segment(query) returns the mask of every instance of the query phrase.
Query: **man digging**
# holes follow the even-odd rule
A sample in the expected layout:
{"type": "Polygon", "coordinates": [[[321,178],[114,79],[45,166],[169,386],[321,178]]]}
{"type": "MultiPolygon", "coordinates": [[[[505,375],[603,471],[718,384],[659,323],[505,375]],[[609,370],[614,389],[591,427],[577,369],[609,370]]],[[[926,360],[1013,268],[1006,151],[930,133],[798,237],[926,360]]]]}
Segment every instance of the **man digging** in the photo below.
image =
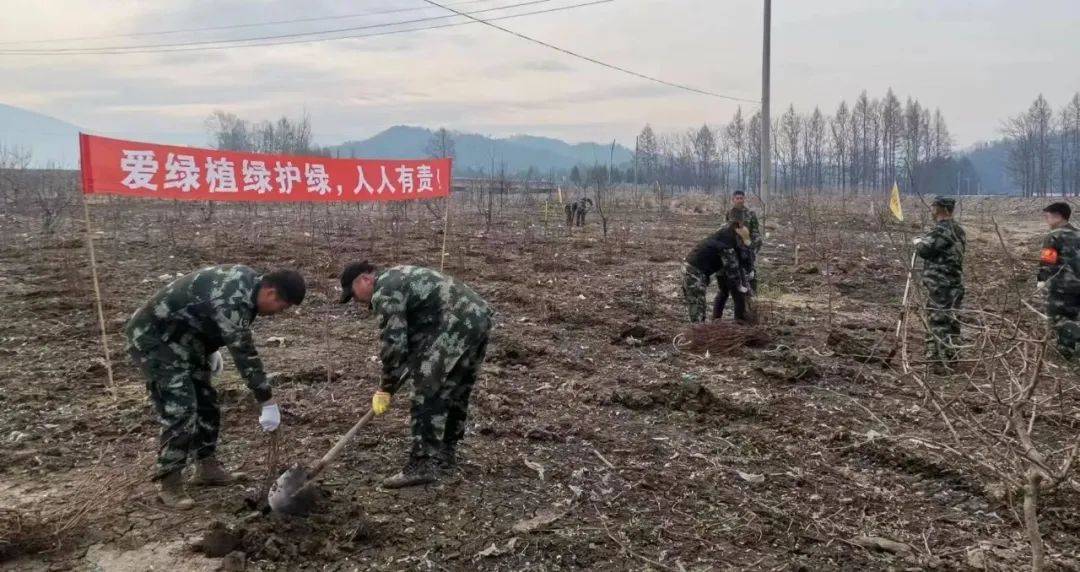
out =
{"type": "Polygon", "coordinates": [[[738,254],[739,242],[744,246],[749,246],[751,242],[749,229],[738,220],[728,223],[695,246],[684,262],[684,279],[682,291],[691,323],[705,322],[706,316],[706,299],[707,289],[712,276],[716,275],[719,288],[718,296],[726,300],[729,293],[734,301],[735,319],[746,320],[746,296],[749,292],[749,286],[743,282],[744,275],[738,254]]]}
{"type": "Polygon", "coordinates": [[[260,426],[267,431],[274,431],[280,423],[280,409],[274,401],[261,360],[254,346],[251,325],[257,315],[273,315],[302,302],[306,291],[304,278],[296,271],[282,270],[263,275],[243,265],[219,265],[205,268],[178,278],[159,291],[133,315],[126,325],[127,350],[147,379],[147,388],[162,427],[155,480],[160,482],[159,500],[170,508],[189,509],[195,504],[184,490],[182,472],[190,456],[194,456],[196,469],[192,484],[212,486],[232,484],[239,475],[227,472],[215,456],[220,422],[216,391],[211,384],[211,377],[222,370],[221,347],[227,347],[247,385],[261,405],[260,426]]]}
{"type": "Polygon", "coordinates": [[[398,266],[380,271],[366,261],[348,265],[341,274],[342,304],[352,299],[369,305],[381,328],[382,381],[372,400],[372,409],[377,416],[387,412],[392,397],[405,382],[412,381],[411,416],[412,444],[407,462],[401,472],[383,481],[384,488],[394,489],[431,483],[454,467],[456,448],[464,433],[470,394],[485,356],[491,322],[491,312],[486,302],[466,285],[436,271],[414,266],[398,266]]]}

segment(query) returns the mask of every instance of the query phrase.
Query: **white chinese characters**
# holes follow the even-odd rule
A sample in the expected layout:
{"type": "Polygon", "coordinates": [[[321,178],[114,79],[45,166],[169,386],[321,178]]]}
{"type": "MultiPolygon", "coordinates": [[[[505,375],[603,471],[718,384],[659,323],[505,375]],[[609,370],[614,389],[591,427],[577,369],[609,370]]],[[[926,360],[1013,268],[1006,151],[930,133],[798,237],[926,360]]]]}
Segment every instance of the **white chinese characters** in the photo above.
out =
{"type": "MultiPolygon", "coordinates": [[[[342,196],[343,184],[333,185],[334,169],[350,168],[343,162],[295,164],[286,157],[272,161],[272,168],[265,159],[244,159],[242,155],[225,156],[206,152],[186,154],[178,148],[175,152],[126,149],[121,151],[119,166],[124,176],[120,184],[130,190],[158,191],[159,187],[167,191],[192,194],[192,199],[201,194],[240,193],[261,195],[276,192],[283,195],[291,195],[296,185],[317,197],[342,196]],[[157,152],[167,156],[160,162],[157,152]]],[[[356,165],[357,177],[353,195],[364,193],[370,197],[390,195],[434,194],[442,185],[440,168],[429,164],[413,164],[366,161],[356,165]]]]}
{"type": "Polygon", "coordinates": [[[165,166],[166,170],[163,189],[179,188],[183,192],[189,192],[194,189],[199,189],[201,185],[199,178],[200,170],[192,155],[181,155],[171,153],[167,155],[165,166]]]}
{"type": "Polygon", "coordinates": [[[239,192],[236,179],[235,166],[233,162],[224,157],[215,161],[212,157],[207,157],[205,166],[206,170],[206,178],[210,193],[235,193],[239,192]]]}
{"type": "Polygon", "coordinates": [[[153,151],[145,150],[123,150],[120,165],[121,170],[127,174],[120,184],[132,190],[144,189],[153,191],[157,191],[157,184],[152,182],[153,178],[158,172],[159,164],[153,151]]]}

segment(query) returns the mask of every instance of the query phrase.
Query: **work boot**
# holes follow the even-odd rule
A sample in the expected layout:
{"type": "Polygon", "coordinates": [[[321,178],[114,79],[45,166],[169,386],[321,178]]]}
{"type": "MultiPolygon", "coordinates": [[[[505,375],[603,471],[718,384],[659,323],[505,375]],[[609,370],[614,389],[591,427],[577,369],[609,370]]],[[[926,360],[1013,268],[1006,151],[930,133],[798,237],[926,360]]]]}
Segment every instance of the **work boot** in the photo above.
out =
{"type": "Polygon", "coordinates": [[[192,484],[203,486],[222,486],[232,484],[244,476],[242,473],[229,473],[224,467],[215,457],[211,456],[197,461],[195,473],[191,481],[192,484]]]}
{"type": "Polygon", "coordinates": [[[382,484],[383,488],[390,489],[397,489],[427,484],[434,482],[437,478],[432,468],[432,463],[430,459],[426,458],[410,458],[401,472],[384,480],[382,484]]]}
{"type": "Polygon", "coordinates": [[[438,462],[438,470],[443,473],[451,473],[457,468],[456,457],[456,446],[444,444],[440,449],[437,460],[438,462]]]}
{"type": "Polygon", "coordinates": [[[184,489],[182,473],[179,469],[164,476],[160,479],[158,498],[166,507],[182,510],[186,510],[191,509],[194,505],[194,501],[187,494],[184,489]]]}

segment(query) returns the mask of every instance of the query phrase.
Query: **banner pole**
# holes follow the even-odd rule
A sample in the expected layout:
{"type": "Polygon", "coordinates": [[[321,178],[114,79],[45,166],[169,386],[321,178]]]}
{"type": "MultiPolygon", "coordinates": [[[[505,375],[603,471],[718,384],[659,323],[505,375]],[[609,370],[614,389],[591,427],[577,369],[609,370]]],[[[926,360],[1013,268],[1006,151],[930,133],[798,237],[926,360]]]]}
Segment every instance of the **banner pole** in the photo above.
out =
{"type": "Polygon", "coordinates": [[[110,392],[114,401],[118,398],[112,369],[110,351],[107,338],[107,334],[103,311],[103,304],[99,281],[93,237],[93,233],[86,195],[81,193],[86,227],[87,243],[92,273],[92,280],[95,296],[97,314],[108,382],[110,392]]]}
{"type": "Polygon", "coordinates": [[[444,271],[445,265],[445,261],[447,254],[447,239],[449,230],[450,220],[451,196],[448,194],[446,198],[444,217],[444,224],[442,245],[440,261],[440,273],[444,271]]]}

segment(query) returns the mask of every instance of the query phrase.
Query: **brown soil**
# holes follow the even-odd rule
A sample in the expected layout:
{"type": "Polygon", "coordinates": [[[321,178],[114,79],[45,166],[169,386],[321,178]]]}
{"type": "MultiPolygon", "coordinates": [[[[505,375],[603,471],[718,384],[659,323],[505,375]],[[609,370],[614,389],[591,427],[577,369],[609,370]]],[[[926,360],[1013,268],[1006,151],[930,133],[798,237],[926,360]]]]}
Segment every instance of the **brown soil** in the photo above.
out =
{"type": "MultiPolygon", "coordinates": [[[[512,198],[489,227],[468,198],[458,199],[446,270],[478,289],[497,309],[496,329],[473,403],[459,475],[430,487],[388,492],[377,485],[403,461],[408,441],[408,401],[398,397],[391,412],[370,424],[321,480],[328,497],[311,519],[289,519],[253,511],[245,500],[265,476],[266,439],[257,428],[255,405],[231,365],[217,382],[223,408],[222,459],[251,476],[244,486],[194,490],[196,510],[176,513],[156,504],[151,483],[136,478],[130,497],[80,516],[75,526],[40,546],[16,543],[5,548],[9,568],[214,569],[227,554],[228,566],[262,570],[443,569],[806,569],[965,568],[974,561],[1006,569],[1026,565],[1027,551],[1013,498],[992,493],[995,480],[973,464],[903,437],[940,435],[945,429],[917,390],[889,365],[890,339],[906,274],[910,225],[883,227],[856,203],[843,215],[860,221],[850,232],[817,220],[820,236],[804,220],[781,213],[765,221],[771,232],[760,265],[768,344],[727,355],[686,351],[672,342],[687,329],[680,294],[682,255],[718,223],[709,199],[663,215],[638,196],[609,208],[611,232],[605,241],[596,220],[574,233],[540,220],[540,205],[512,198]],[[891,551],[863,537],[886,538],[910,547],[891,551]]],[[[4,218],[0,259],[0,460],[0,505],[33,520],[70,506],[110,475],[149,475],[157,431],[140,377],[123,354],[122,325],[132,311],[171,277],[211,263],[241,262],[259,268],[296,267],[309,278],[309,298],[299,310],[256,322],[256,337],[285,413],[280,466],[317,459],[365,411],[379,375],[377,329],[361,307],[336,305],[336,271],[350,259],[438,266],[442,224],[419,206],[395,229],[381,206],[218,206],[210,222],[198,206],[112,200],[93,204],[105,313],[117,383],[115,400],[107,387],[85,248],[76,224],[61,237],[37,237],[33,220],[4,218]]],[[[1030,267],[1039,227],[1007,223],[1034,218],[1035,203],[987,200],[970,207],[969,300],[972,305],[990,304],[1003,289],[1023,280],[999,272],[1000,249],[989,216],[997,212],[1014,255],[1030,267]]],[[[1079,492],[1069,485],[1043,498],[1042,524],[1052,561],[1065,562],[1080,550],[1079,492]]],[[[1076,395],[1061,427],[1077,431],[1076,395]]]]}

